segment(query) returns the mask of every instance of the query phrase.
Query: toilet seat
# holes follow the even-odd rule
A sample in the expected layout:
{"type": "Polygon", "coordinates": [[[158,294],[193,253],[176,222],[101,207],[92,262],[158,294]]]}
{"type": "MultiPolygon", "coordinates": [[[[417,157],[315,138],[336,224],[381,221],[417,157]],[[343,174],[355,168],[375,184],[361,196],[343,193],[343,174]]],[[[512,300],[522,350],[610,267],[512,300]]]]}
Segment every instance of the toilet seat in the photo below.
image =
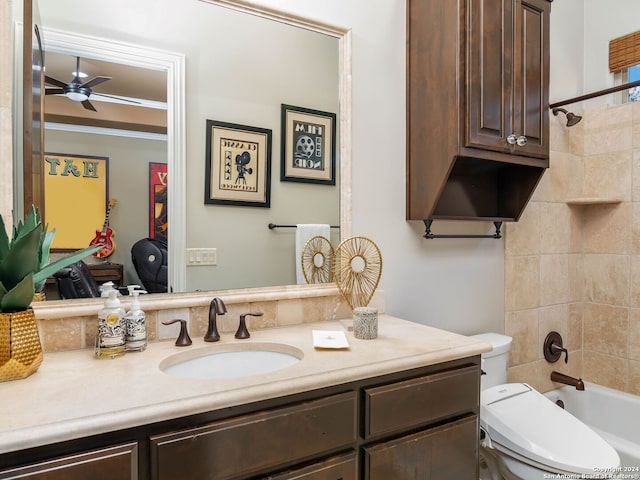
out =
{"type": "Polygon", "coordinates": [[[489,437],[488,443],[495,448],[534,466],[551,472],[583,474],[595,476],[599,473],[611,473],[619,466],[620,460],[616,451],[596,433],[586,425],[525,383],[499,385],[482,391],[480,421],[481,427],[489,437]]]}

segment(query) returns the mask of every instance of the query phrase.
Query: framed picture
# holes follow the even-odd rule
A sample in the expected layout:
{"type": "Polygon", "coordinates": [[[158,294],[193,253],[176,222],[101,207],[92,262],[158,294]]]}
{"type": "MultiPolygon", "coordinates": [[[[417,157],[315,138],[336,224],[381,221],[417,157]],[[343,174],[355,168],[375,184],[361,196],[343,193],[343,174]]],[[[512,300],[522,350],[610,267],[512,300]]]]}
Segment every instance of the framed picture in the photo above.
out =
{"type": "Polygon", "coordinates": [[[49,230],[56,229],[51,251],[66,252],[88,247],[93,239],[101,232],[107,221],[108,185],[108,157],[102,157],[55,153],[45,153],[43,165],[45,218],[44,223],[48,224],[49,230]]]}
{"type": "Polygon", "coordinates": [[[167,242],[168,240],[168,230],[167,175],[167,163],[161,163],[149,162],[149,237],[167,242]]]}
{"type": "Polygon", "coordinates": [[[335,130],[336,114],[282,104],[281,109],[282,133],[282,144],[281,181],[299,182],[335,185],[335,166],[336,162],[335,153],[336,134],[335,130]]]}
{"type": "Polygon", "coordinates": [[[223,122],[206,120],[205,200],[205,204],[213,204],[260,207],[270,208],[270,194],[272,130],[223,122]]]}

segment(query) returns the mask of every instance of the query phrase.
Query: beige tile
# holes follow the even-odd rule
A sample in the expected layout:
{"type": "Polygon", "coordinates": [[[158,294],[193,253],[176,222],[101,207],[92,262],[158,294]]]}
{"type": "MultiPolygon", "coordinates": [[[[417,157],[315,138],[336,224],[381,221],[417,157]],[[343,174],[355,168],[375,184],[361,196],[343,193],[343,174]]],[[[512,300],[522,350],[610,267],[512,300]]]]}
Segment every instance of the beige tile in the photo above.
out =
{"type": "Polygon", "coordinates": [[[607,205],[594,205],[584,209],[583,216],[583,253],[604,253],[625,254],[630,252],[632,208],[631,203],[626,202],[621,204],[607,205]]]}
{"type": "Polygon", "coordinates": [[[554,255],[540,255],[540,305],[543,306],[570,302],[569,254],[556,254],[554,255]]]}
{"type": "Polygon", "coordinates": [[[510,383],[526,383],[530,385],[535,389],[539,389],[538,383],[537,366],[537,361],[525,364],[519,365],[508,368],[507,377],[507,381],[510,383]]]}
{"type": "Polygon", "coordinates": [[[572,214],[570,208],[564,203],[554,203],[542,202],[539,207],[540,239],[540,253],[569,253],[571,250],[571,227],[572,225],[571,220],[572,214]]]}
{"type": "Polygon", "coordinates": [[[83,322],[81,318],[78,317],[69,319],[49,319],[42,321],[38,321],[38,326],[41,343],[42,348],[44,352],[53,352],[69,350],[77,350],[83,348],[83,322]]]}
{"type": "Polygon", "coordinates": [[[588,381],[612,388],[625,391],[627,387],[628,377],[628,361],[629,360],[597,352],[585,350],[583,353],[583,369],[584,380],[588,381]]]}
{"type": "Polygon", "coordinates": [[[569,136],[570,150],[573,155],[581,156],[584,155],[585,131],[585,127],[586,121],[583,117],[583,121],[574,126],[570,128],[569,136]]]}
{"type": "Polygon", "coordinates": [[[584,209],[578,206],[570,206],[569,208],[571,213],[570,220],[570,229],[571,227],[570,236],[570,253],[583,253],[583,231],[584,215],[583,213],[584,209]]]}
{"type": "Polygon", "coordinates": [[[620,124],[596,130],[589,130],[585,131],[584,142],[584,150],[586,155],[597,155],[628,151],[632,148],[632,125],[630,122],[625,124],[620,124]]]}
{"type": "Polygon", "coordinates": [[[549,168],[545,172],[541,180],[532,197],[532,201],[541,202],[564,202],[569,198],[580,196],[583,183],[583,166],[581,157],[569,153],[555,152],[550,152],[549,168]]]}
{"type": "Polygon", "coordinates": [[[631,277],[630,282],[630,306],[636,307],[640,307],[640,255],[630,255],[629,258],[631,267],[630,268],[630,272],[631,277]]]}
{"type": "Polygon", "coordinates": [[[594,351],[618,357],[626,357],[628,351],[627,347],[629,335],[629,308],[591,303],[585,303],[584,308],[583,327],[584,349],[587,351],[594,351]]]}
{"type": "Polygon", "coordinates": [[[582,302],[568,304],[569,314],[566,339],[564,337],[564,346],[569,350],[578,350],[582,348],[583,342],[583,318],[584,306],[582,302]]]}
{"type": "Polygon", "coordinates": [[[640,203],[633,202],[632,205],[632,215],[631,236],[630,253],[635,254],[640,254],[640,203]]]}
{"type": "Polygon", "coordinates": [[[550,110],[549,115],[549,127],[550,139],[549,143],[551,151],[556,152],[571,153],[570,134],[571,129],[566,127],[566,117],[563,115],[554,116],[550,110]]]}
{"type": "MultiPolygon", "coordinates": [[[[247,315],[245,318],[246,325],[249,331],[250,332],[257,329],[272,328],[277,325],[276,321],[277,307],[276,302],[270,301],[265,301],[263,302],[256,302],[250,303],[247,311],[242,313],[258,313],[263,315],[247,315]]],[[[238,318],[238,325],[239,323],[239,316],[238,318]]]]}
{"type": "Polygon", "coordinates": [[[629,374],[627,390],[629,394],[630,393],[634,395],[640,395],[640,362],[629,360],[629,374]]]}
{"type": "Polygon", "coordinates": [[[529,202],[518,222],[510,222],[505,225],[505,255],[520,255],[537,254],[540,250],[540,216],[541,202],[529,202]]]}
{"type": "Polygon", "coordinates": [[[505,258],[505,307],[507,311],[535,308],[539,305],[540,280],[539,282],[540,263],[539,256],[535,255],[529,255],[525,256],[510,256],[505,258]]]}
{"type": "Polygon", "coordinates": [[[579,254],[572,254],[568,256],[569,267],[569,302],[579,302],[583,300],[584,286],[584,280],[583,255],[579,254]]]}
{"type": "Polygon", "coordinates": [[[613,305],[629,305],[630,275],[630,264],[628,256],[622,255],[598,254],[584,254],[585,301],[613,305]]]}
{"type": "Polygon", "coordinates": [[[209,307],[204,307],[201,306],[197,307],[190,307],[190,330],[189,332],[192,337],[204,337],[208,329],[209,311],[209,307]]]}
{"type": "MultiPolygon", "coordinates": [[[[632,202],[640,202],[640,144],[634,147],[632,154],[632,202]]],[[[640,120],[634,128],[640,132],[640,120]]]]}
{"type": "Polygon", "coordinates": [[[221,335],[234,335],[238,328],[239,324],[240,315],[247,312],[251,311],[249,304],[244,302],[242,303],[232,304],[226,305],[227,309],[227,314],[217,316],[218,330],[221,335]]]}
{"type": "Polygon", "coordinates": [[[507,312],[505,319],[505,334],[512,337],[513,340],[509,354],[509,365],[514,366],[535,361],[538,357],[537,353],[538,333],[538,309],[531,309],[512,312],[507,312]]]}
{"type": "Polygon", "coordinates": [[[285,300],[279,300],[277,303],[277,310],[276,317],[278,326],[282,326],[293,325],[302,323],[303,313],[303,306],[302,299],[289,299],[285,300]]]}
{"type": "Polygon", "coordinates": [[[609,128],[631,123],[633,118],[633,110],[631,104],[615,105],[608,105],[602,104],[585,110],[583,122],[587,131],[597,130],[609,128]]]}
{"type": "MultiPolygon", "coordinates": [[[[605,154],[591,154],[587,155],[583,158],[584,168],[584,180],[583,195],[587,197],[605,198],[616,197],[620,197],[626,201],[631,201],[632,157],[632,152],[630,146],[627,148],[614,151],[616,152],[605,154]]],[[[630,130],[626,134],[630,134],[630,130]]]]}
{"type": "MultiPolygon", "coordinates": [[[[539,308],[539,325],[538,338],[536,343],[537,359],[544,359],[543,345],[548,334],[553,331],[558,332],[561,336],[565,345],[568,337],[569,311],[569,304],[563,304],[539,308]]],[[[564,356],[561,358],[564,360],[564,356]]]]}
{"type": "Polygon", "coordinates": [[[629,311],[629,325],[628,354],[628,358],[631,360],[640,361],[640,309],[632,308],[629,311]]]}
{"type": "Polygon", "coordinates": [[[583,357],[581,349],[576,351],[569,351],[569,362],[559,361],[555,363],[550,363],[545,360],[539,360],[537,364],[538,384],[541,392],[546,392],[564,386],[563,384],[551,381],[551,373],[555,371],[578,379],[583,377],[583,357]]]}

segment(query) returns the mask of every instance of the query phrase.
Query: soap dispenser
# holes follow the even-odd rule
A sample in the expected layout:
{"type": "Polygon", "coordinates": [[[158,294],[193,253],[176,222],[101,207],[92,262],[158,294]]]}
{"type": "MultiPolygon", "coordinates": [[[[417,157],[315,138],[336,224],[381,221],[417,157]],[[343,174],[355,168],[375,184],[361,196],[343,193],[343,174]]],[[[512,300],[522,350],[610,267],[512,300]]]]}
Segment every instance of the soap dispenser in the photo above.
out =
{"type": "Polygon", "coordinates": [[[98,332],[96,337],[95,354],[97,358],[115,358],[124,354],[126,345],[125,340],[125,324],[124,322],[125,312],[120,303],[117,290],[114,289],[109,291],[108,296],[105,301],[104,308],[99,311],[98,316],[98,332]]]}
{"type": "Polygon", "coordinates": [[[131,307],[125,316],[125,342],[127,351],[142,351],[146,349],[147,345],[147,339],[145,313],[141,308],[138,294],[148,292],[140,290],[138,285],[129,285],[127,288],[132,299],[131,307]]]}

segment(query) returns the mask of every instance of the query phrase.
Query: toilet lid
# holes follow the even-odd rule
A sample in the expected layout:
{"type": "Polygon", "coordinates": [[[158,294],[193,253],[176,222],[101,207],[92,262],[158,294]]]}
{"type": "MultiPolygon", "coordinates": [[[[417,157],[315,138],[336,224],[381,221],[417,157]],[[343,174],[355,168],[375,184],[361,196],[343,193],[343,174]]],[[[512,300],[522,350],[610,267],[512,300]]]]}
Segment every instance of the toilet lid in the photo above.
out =
{"type": "Polygon", "coordinates": [[[610,472],[621,463],[616,451],[594,431],[575,417],[526,384],[503,384],[482,391],[480,423],[489,436],[492,443],[500,445],[524,457],[546,466],[551,470],[594,475],[601,471],[610,472]]]}

